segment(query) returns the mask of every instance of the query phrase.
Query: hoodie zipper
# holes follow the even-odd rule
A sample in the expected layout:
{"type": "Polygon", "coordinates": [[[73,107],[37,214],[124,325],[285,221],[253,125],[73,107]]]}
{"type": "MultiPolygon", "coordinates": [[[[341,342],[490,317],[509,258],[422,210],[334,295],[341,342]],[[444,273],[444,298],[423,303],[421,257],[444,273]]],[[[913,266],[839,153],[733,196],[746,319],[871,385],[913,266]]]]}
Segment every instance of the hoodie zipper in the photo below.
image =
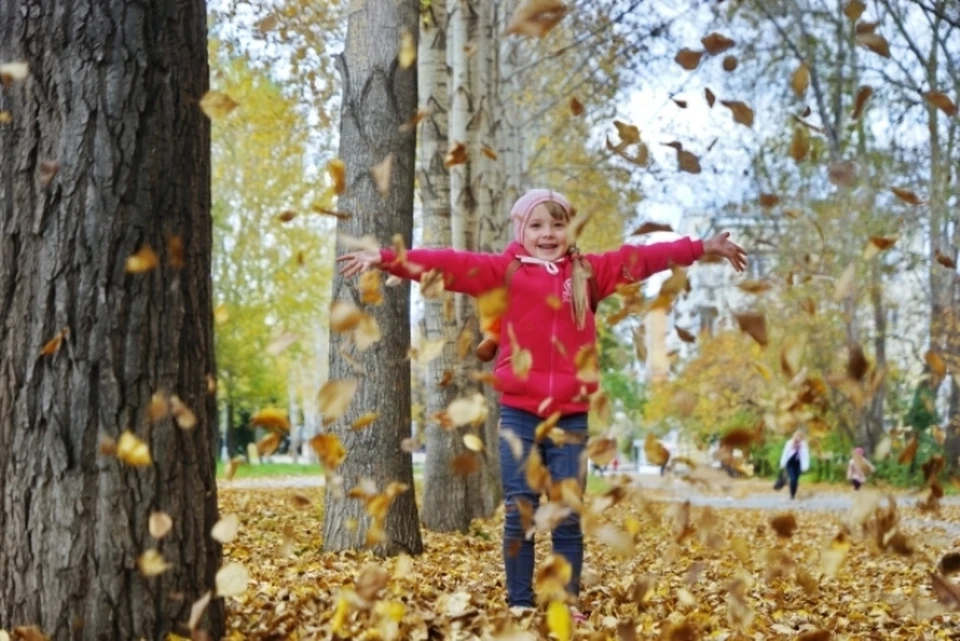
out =
{"type": "MultiPolygon", "coordinates": [[[[556,333],[558,309],[553,309],[551,328],[550,355],[550,363],[548,383],[548,397],[550,400],[550,405],[554,405],[553,396],[554,374],[554,363],[555,353],[557,349],[556,343],[557,339],[556,333]]],[[[559,278],[555,279],[554,290],[554,294],[560,298],[561,302],[560,308],[562,308],[562,293],[565,270],[560,271],[559,278]],[[559,291],[557,286],[558,282],[560,284],[559,291]]]]}

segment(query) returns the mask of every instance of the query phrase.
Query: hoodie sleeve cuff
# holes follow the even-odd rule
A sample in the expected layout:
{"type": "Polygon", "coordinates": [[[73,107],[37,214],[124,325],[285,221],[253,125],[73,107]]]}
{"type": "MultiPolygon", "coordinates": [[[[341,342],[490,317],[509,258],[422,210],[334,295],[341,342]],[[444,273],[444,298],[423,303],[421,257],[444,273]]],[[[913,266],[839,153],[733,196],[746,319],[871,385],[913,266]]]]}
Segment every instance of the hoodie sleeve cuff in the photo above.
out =
{"type": "Polygon", "coordinates": [[[395,254],[392,250],[386,249],[380,249],[380,254],[381,262],[379,266],[382,269],[388,269],[394,262],[396,258],[395,254]]]}
{"type": "Polygon", "coordinates": [[[704,247],[702,239],[698,239],[691,242],[693,255],[692,257],[694,262],[704,255],[704,247]]]}

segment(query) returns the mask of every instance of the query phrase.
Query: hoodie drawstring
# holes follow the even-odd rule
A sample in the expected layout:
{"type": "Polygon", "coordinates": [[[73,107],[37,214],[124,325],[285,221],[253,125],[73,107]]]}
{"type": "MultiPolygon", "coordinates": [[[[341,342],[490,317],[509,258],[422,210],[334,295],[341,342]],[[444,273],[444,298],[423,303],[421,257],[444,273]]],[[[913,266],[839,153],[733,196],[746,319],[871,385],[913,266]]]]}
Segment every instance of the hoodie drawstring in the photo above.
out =
{"type": "Polygon", "coordinates": [[[559,273],[559,269],[556,264],[563,261],[563,258],[558,259],[556,262],[548,261],[530,256],[517,256],[521,263],[542,265],[549,274],[555,275],[559,273]]]}

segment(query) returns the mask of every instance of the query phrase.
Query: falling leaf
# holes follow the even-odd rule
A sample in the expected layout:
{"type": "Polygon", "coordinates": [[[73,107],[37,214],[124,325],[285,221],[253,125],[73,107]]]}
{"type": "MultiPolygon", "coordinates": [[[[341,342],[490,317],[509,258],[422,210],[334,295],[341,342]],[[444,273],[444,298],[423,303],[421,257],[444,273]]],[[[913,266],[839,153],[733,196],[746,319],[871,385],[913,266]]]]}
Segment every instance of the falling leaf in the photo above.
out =
{"type": "Polygon", "coordinates": [[[644,451],[647,462],[653,465],[661,466],[667,463],[670,457],[670,452],[656,438],[652,433],[648,433],[645,439],[644,446],[644,451]]]}
{"type": "Polygon", "coordinates": [[[296,212],[292,210],[286,210],[277,215],[277,220],[282,223],[290,222],[296,218],[296,212]]]}
{"type": "Polygon", "coordinates": [[[583,104],[575,97],[571,97],[569,103],[569,107],[570,111],[573,116],[578,117],[585,113],[585,108],[583,104]]]}
{"type": "Polygon", "coordinates": [[[278,25],[278,17],[274,14],[269,14],[259,21],[256,26],[257,30],[261,37],[265,36],[269,32],[273,30],[278,25]]]}
{"type": "Polygon", "coordinates": [[[741,331],[742,331],[750,336],[760,345],[764,347],[768,344],[768,339],[765,315],[759,312],[741,312],[733,315],[741,331]]]}
{"type": "Polygon", "coordinates": [[[714,104],[716,99],[715,95],[709,88],[705,88],[704,93],[705,91],[705,98],[708,104],[708,106],[712,108],[714,104]]]}
{"type": "Polygon", "coordinates": [[[552,601],[548,607],[546,617],[547,627],[550,633],[559,641],[568,641],[571,639],[573,626],[572,619],[569,608],[566,604],[560,601],[552,601]]]}
{"type": "Polygon", "coordinates": [[[346,379],[342,380],[330,380],[323,384],[318,392],[317,398],[318,408],[323,418],[323,425],[328,425],[340,419],[345,412],[357,389],[359,382],[355,379],[346,379]]]}
{"type": "Polygon", "coordinates": [[[843,12],[846,17],[855,23],[861,17],[866,8],[863,2],[859,0],[851,0],[843,7],[843,12]]]}
{"type": "Polygon", "coordinates": [[[713,32],[701,39],[701,43],[706,51],[710,55],[717,55],[735,46],[735,41],[717,32],[713,32]]]}
{"type": "Polygon", "coordinates": [[[585,455],[596,465],[600,467],[604,467],[612,462],[617,457],[617,443],[615,438],[603,436],[590,437],[585,449],[585,455]]]}
{"type": "Polygon", "coordinates": [[[672,227],[668,224],[647,221],[642,224],[629,235],[636,236],[657,232],[673,232],[672,227]]]}
{"type": "Polygon", "coordinates": [[[791,76],[791,87],[797,97],[801,97],[805,94],[809,86],[810,80],[810,72],[806,63],[802,63],[791,76]]]}
{"type": "Polygon", "coordinates": [[[892,187],[891,190],[897,197],[899,199],[911,205],[921,205],[926,202],[919,198],[915,192],[905,189],[896,187],[892,187]]]}
{"type": "Polygon", "coordinates": [[[152,460],[148,445],[128,430],[122,433],[116,444],[116,455],[119,460],[128,465],[134,467],[142,467],[152,465],[152,460]]]}
{"type": "Polygon", "coordinates": [[[898,457],[898,464],[905,465],[910,464],[916,456],[918,450],[919,444],[917,437],[913,436],[898,457]]]}
{"type": "Polygon", "coordinates": [[[505,33],[509,35],[516,35],[532,37],[541,39],[563,19],[569,10],[565,3],[560,0],[523,0],[509,20],[505,33]]]}
{"type": "Polygon", "coordinates": [[[863,86],[858,89],[856,94],[854,108],[851,114],[851,119],[858,120],[862,115],[865,105],[873,94],[873,88],[869,86],[863,86]]]}
{"type": "Polygon", "coordinates": [[[175,234],[169,234],[166,238],[166,248],[170,267],[174,269],[179,270],[183,268],[185,264],[184,255],[184,247],[182,237],[175,234]]]}
{"type": "Polygon", "coordinates": [[[128,273],[143,273],[155,269],[159,264],[159,260],[156,254],[152,249],[149,244],[144,244],[136,253],[128,257],[125,262],[125,271],[128,273]]]}
{"type": "Polygon", "coordinates": [[[188,430],[193,429],[197,423],[197,417],[189,407],[176,395],[170,396],[170,410],[177,424],[181,429],[188,430]]]}
{"type": "Polygon", "coordinates": [[[57,353],[61,346],[63,341],[69,334],[69,328],[63,328],[51,339],[43,346],[40,352],[40,356],[51,356],[57,353]]]}
{"type": "Polygon", "coordinates": [[[401,36],[400,41],[398,58],[399,66],[403,69],[407,69],[411,67],[416,60],[417,50],[417,46],[413,36],[409,31],[404,30],[401,36]]]}
{"type": "Polygon", "coordinates": [[[366,412],[360,416],[351,423],[351,429],[356,430],[361,430],[371,425],[379,416],[379,412],[366,412]]]}
{"type": "Polygon", "coordinates": [[[494,161],[498,159],[498,155],[493,148],[486,144],[482,144],[480,150],[483,155],[488,158],[494,161]]]}
{"type": "Polygon", "coordinates": [[[872,236],[864,250],[863,257],[866,260],[870,260],[881,252],[893,247],[898,239],[897,235],[887,237],[883,236],[872,236]]]}
{"type": "Polygon", "coordinates": [[[188,626],[191,631],[194,631],[199,624],[202,617],[211,600],[213,595],[212,591],[208,591],[193,603],[191,607],[190,616],[188,622],[188,626]]]}
{"type": "Polygon", "coordinates": [[[627,145],[639,143],[641,140],[641,136],[639,128],[634,125],[617,120],[616,119],[613,123],[622,142],[627,145]]]}
{"type": "Polygon", "coordinates": [[[11,112],[4,110],[0,110],[0,125],[4,125],[9,124],[13,122],[13,117],[11,112]]]}
{"type": "Polygon", "coordinates": [[[470,476],[480,471],[481,467],[481,462],[477,454],[471,451],[466,451],[453,457],[450,462],[450,466],[455,475],[462,477],[470,476]]]}
{"type": "Polygon", "coordinates": [[[785,513],[774,516],[770,521],[770,525],[779,537],[788,538],[792,536],[797,529],[798,525],[796,518],[792,513],[785,513]]]}
{"type": "Polygon", "coordinates": [[[754,120],[754,113],[752,109],[744,103],[739,101],[721,101],[721,104],[731,110],[734,121],[748,127],[752,127],[754,120]]]}
{"type": "Polygon", "coordinates": [[[672,99],[675,104],[680,108],[685,109],[687,108],[687,103],[685,100],[673,99],[672,99]]]}
{"type": "Polygon", "coordinates": [[[855,40],[857,44],[864,47],[885,58],[890,58],[891,56],[889,48],[889,44],[883,36],[875,33],[859,33],[855,35],[855,40]]]}
{"type": "Polygon", "coordinates": [[[928,102],[942,111],[947,115],[951,117],[957,116],[958,112],[958,108],[954,102],[945,94],[940,92],[928,92],[921,94],[928,102]]]}
{"type": "Polygon", "coordinates": [[[141,575],[148,577],[152,577],[160,575],[170,569],[172,565],[166,562],[162,555],[156,549],[148,549],[141,554],[137,561],[137,565],[141,575]]]}
{"type": "Polygon", "coordinates": [[[199,104],[204,113],[212,120],[224,117],[234,110],[238,105],[231,97],[224,93],[212,90],[206,93],[201,99],[199,104]]]}
{"type": "Polygon", "coordinates": [[[739,62],[737,56],[729,55],[724,57],[722,61],[722,69],[727,72],[732,72],[738,68],[739,62]]]}
{"type": "Polygon", "coordinates": [[[841,566],[851,545],[850,540],[842,531],[832,539],[826,549],[821,552],[821,568],[825,577],[832,579],[836,577],[841,566]]]}
{"type": "Polygon", "coordinates": [[[765,193],[761,193],[759,197],[758,201],[761,207],[768,208],[774,207],[780,203],[781,199],[778,195],[774,194],[765,193]]]}
{"type": "MultiPolygon", "coordinates": [[[[266,349],[266,353],[272,356],[277,356],[293,345],[299,340],[299,336],[289,332],[285,332],[270,342],[266,349]]],[[[373,272],[365,272],[362,276],[367,274],[373,272]]]]}
{"type": "Polygon", "coordinates": [[[694,154],[685,150],[677,151],[678,168],[682,171],[693,174],[697,174],[701,173],[701,168],[698,157],[694,154]]]}
{"type": "Polygon", "coordinates": [[[27,63],[23,62],[9,62],[7,63],[0,63],[0,81],[4,86],[8,86],[13,82],[25,80],[29,74],[29,67],[27,63]]]}
{"type": "Polygon", "coordinates": [[[41,188],[47,188],[59,171],[59,162],[48,160],[40,163],[38,170],[38,180],[41,188]]]}
{"type": "Polygon", "coordinates": [[[229,543],[236,537],[239,526],[239,517],[235,514],[227,514],[220,519],[212,528],[210,534],[213,539],[221,543],[229,543]]]}
{"type": "Polygon", "coordinates": [[[857,165],[852,161],[839,161],[831,164],[828,168],[828,178],[831,183],[835,185],[848,187],[853,186],[857,179],[857,165]]]}
{"type": "Polygon", "coordinates": [[[346,166],[343,160],[338,158],[334,158],[327,163],[326,168],[328,174],[333,183],[332,188],[335,195],[342,195],[346,190],[346,166]]]}
{"type": "Polygon", "coordinates": [[[271,430],[289,431],[290,427],[290,423],[286,411],[280,408],[272,407],[267,407],[256,412],[250,419],[251,425],[271,430]]]}
{"type": "Polygon", "coordinates": [[[681,340],[686,343],[696,343],[696,336],[690,331],[685,329],[678,326],[675,326],[676,333],[681,340]]]}
{"type": "Polygon", "coordinates": [[[331,469],[335,469],[345,460],[347,453],[338,436],[332,433],[323,433],[317,435],[310,440],[310,445],[326,468],[331,469]]]}
{"type": "Polygon", "coordinates": [[[853,290],[854,281],[856,273],[856,264],[851,262],[844,270],[836,281],[834,295],[834,300],[839,302],[850,296],[853,290]]]}
{"type": "Polygon", "coordinates": [[[938,249],[936,249],[934,259],[941,265],[949,269],[956,269],[956,263],[954,259],[944,254],[938,249]]]}
{"type": "Polygon", "coordinates": [[[444,167],[448,168],[466,163],[469,157],[465,143],[454,142],[451,146],[444,160],[444,167]]]}
{"type": "Polygon", "coordinates": [[[755,432],[742,428],[736,428],[728,432],[720,439],[720,446],[732,449],[742,449],[747,447],[755,440],[756,436],[755,432]]]}
{"type": "Polygon", "coordinates": [[[392,172],[395,159],[395,155],[391,152],[379,163],[371,167],[370,171],[377,189],[381,196],[385,198],[389,195],[392,172]]]}
{"type": "Polygon", "coordinates": [[[768,291],[773,287],[770,282],[761,280],[746,280],[738,284],[738,288],[746,293],[755,294],[761,294],[768,291]]]}
{"type": "Polygon", "coordinates": [[[486,398],[482,393],[475,392],[469,396],[458,398],[451,402],[447,409],[447,415],[450,420],[453,427],[457,427],[468,425],[478,424],[484,421],[488,413],[486,398]]]}
{"type": "Polygon", "coordinates": [[[274,453],[279,448],[281,440],[281,435],[276,432],[271,432],[260,438],[256,443],[256,447],[257,451],[260,456],[268,456],[274,453]]]}
{"type": "Polygon", "coordinates": [[[472,433],[468,433],[463,435],[462,439],[465,446],[470,450],[476,452],[482,452],[484,449],[484,444],[480,437],[472,433]]]}
{"type": "Polygon", "coordinates": [[[809,135],[805,127],[795,126],[789,152],[791,157],[798,163],[807,158],[810,150],[810,144],[809,135]]]}
{"type": "Polygon", "coordinates": [[[249,580],[249,576],[245,568],[239,563],[234,562],[224,565],[215,575],[216,595],[221,597],[238,596],[245,592],[249,580]]]}
{"type": "Polygon", "coordinates": [[[167,514],[163,512],[151,512],[148,522],[148,530],[151,536],[156,539],[160,539],[167,535],[172,528],[173,524],[172,518],[167,514]]]}
{"type": "Polygon", "coordinates": [[[704,52],[701,51],[696,51],[685,48],[682,48],[676,55],[674,59],[678,64],[686,70],[690,71],[695,70],[699,65],[704,52]]]}

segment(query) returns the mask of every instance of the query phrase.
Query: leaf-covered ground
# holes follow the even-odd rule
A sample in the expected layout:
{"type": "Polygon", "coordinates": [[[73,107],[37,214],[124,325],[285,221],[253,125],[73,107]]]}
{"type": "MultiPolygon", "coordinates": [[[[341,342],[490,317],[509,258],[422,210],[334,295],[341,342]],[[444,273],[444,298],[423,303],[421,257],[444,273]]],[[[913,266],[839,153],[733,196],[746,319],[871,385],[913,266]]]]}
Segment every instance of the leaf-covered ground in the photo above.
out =
{"type": "MultiPolygon", "coordinates": [[[[600,516],[615,527],[604,531],[633,534],[609,538],[621,553],[588,535],[580,607],[589,619],[571,632],[575,639],[804,639],[955,639],[960,617],[935,600],[956,604],[956,590],[949,577],[935,591],[933,575],[945,553],[958,548],[960,541],[936,526],[917,525],[923,516],[916,508],[875,503],[866,492],[851,511],[835,513],[794,509],[784,498],[783,511],[699,508],[665,500],[667,490],[630,493],[600,516]]],[[[249,571],[252,581],[243,596],[228,598],[230,639],[529,639],[565,637],[566,610],[512,615],[505,606],[500,545],[502,514],[465,535],[425,533],[426,553],[419,558],[376,559],[367,553],[331,554],[322,553],[322,489],[225,490],[221,490],[221,512],[240,515],[240,534],[225,548],[226,560],[242,563],[249,571]]],[[[538,570],[547,567],[548,537],[538,537],[538,570]]],[[[960,509],[944,506],[937,520],[958,523],[960,509]]],[[[540,575],[540,586],[551,577],[540,575]]]]}

